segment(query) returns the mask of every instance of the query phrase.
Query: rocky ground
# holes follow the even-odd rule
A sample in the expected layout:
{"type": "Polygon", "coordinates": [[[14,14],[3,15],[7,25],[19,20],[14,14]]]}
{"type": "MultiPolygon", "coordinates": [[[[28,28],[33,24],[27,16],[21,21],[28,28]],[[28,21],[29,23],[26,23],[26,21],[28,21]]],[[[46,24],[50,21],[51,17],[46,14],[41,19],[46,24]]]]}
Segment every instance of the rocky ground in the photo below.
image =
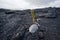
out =
{"type": "Polygon", "coordinates": [[[4,9],[0,9],[0,40],[60,40],[60,8],[45,8],[41,9],[35,9],[36,19],[37,19],[39,24],[40,24],[39,29],[37,30],[38,31],[33,34],[29,33],[28,29],[32,23],[31,10],[10,10],[4,9]]]}

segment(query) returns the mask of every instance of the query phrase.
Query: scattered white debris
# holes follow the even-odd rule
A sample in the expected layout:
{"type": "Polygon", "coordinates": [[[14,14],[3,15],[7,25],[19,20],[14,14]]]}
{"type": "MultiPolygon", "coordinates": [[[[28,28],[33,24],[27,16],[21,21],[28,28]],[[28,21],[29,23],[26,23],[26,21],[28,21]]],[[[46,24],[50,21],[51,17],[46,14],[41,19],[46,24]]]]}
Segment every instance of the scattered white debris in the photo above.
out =
{"type": "Polygon", "coordinates": [[[38,25],[36,24],[32,24],[29,28],[29,32],[34,33],[38,30],[38,25]]]}

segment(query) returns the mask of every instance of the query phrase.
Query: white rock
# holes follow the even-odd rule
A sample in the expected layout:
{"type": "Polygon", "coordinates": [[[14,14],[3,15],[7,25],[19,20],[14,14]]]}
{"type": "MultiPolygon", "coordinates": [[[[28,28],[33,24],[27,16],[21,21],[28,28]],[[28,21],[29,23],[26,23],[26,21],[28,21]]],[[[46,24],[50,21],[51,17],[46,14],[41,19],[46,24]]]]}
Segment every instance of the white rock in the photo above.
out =
{"type": "Polygon", "coordinates": [[[36,24],[32,24],[29,28],[29,32],[34,33],[38,30],[38,25],[36,24]]]}

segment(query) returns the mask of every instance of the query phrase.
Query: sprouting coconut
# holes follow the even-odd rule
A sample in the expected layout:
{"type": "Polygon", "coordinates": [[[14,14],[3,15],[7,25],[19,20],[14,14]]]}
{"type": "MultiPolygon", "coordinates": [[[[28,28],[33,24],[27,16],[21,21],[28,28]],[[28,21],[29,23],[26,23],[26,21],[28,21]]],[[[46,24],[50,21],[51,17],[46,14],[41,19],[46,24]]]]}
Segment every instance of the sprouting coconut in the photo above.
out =
{"type": "Polygon", "coordinates": [[[35,15],[34,10],[31,11],[33,23],[29,28],[29,32],[34,33],[38,30],[38,28],[39,24],[38,24],[36,19],[34,18],[36,18],[35,15]]]}

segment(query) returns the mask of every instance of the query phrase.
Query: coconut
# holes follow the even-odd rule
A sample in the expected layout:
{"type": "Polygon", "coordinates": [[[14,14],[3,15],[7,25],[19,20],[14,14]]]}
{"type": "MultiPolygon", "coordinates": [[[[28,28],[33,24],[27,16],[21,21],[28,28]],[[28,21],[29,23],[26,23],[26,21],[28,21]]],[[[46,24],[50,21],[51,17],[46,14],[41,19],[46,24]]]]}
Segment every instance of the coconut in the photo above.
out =
{"type": "Polygon", "coordinates": [[[32,24],[29,28],[29,32],[34,33],[38,30],[38,25],[36,24],[32,24]]]}

